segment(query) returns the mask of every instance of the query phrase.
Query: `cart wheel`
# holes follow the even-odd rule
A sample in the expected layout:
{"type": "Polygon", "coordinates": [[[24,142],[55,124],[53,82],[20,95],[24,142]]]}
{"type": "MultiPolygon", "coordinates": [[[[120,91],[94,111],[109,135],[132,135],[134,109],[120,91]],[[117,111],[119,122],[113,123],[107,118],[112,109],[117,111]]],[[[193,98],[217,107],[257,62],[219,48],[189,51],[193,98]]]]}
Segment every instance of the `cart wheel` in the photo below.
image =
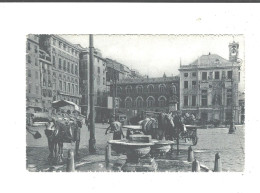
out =
{"type": "Polygon", "coordinates": [[[193,136],[192,138],[192,142],[194,146],[197,145],[198,139],[198,137],[197,136],[193,136]]]}

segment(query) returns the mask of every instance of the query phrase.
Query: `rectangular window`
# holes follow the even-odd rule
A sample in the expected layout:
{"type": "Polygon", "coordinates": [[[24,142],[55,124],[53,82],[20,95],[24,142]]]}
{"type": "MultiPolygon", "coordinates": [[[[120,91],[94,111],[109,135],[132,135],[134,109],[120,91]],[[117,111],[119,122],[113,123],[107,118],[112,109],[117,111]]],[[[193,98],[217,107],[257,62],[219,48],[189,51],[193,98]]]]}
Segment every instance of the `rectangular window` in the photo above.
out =
{"type": "Polygon", "coordinates": [[[53,39],[53,45],[56,45],[56,39],[53,39]]]}
{"type": "Polygon", "coordinates": [[[232,89],[227,89],[227,106],[231,106],[232,104],[232,89]]]}
{"type": "Polygon", "coordinates": [[[64,90],[66,93],[66,82],[64,82],[63,86],[64,84],[64,90]]]}
{"type": "Polygon", "coordinates": [[[62,67],[62,62],[60,57],[59,59],[59,68],[61,71],[62,67]]]}
{"type": "Polygon", "coordinates": [[[31,71],[32,70],[28,69],[28,77],[31,77],[31,71]]]}
{"type": "Polygon", "coordinates": [[[47,85],[46,84],[46,80],[47,79],[43,78],[43,86],[47,85]]]}
{"type": "Polygon", "coordinates": [[[74,84],[72,84],[72,94],[74,94],[74,84]]]}
{"type": "Polygon", "coordinates": [[[34,46],[35,50],[34,48],[36,54],[38,51],[38,49],[36,45],[34,46]]]}
{"type": "Polygon", "coordinates": [[[28,54],[27,60],[28,58],[28,63],[31,63],[31,58],[28,54]]]}
{"type": "Polygon", "coordinates": [[[106,85],[105,77],[103,77],[103,85],[106,85]]]}
{"type": "Polygon", "coordinates": [[[55,66],[56,65],[55,56],[53,56],[53,65],[55,66]]]}
{"type": "Polygon", "coordinates": [[[192,77],[196,77],[197,75],[197,73],[196,72],[192,72],[192,77]]]}
{"type": "Polygon", "coordinates": [[[100,67],[98,67],[98,74],[100,74],[100,67]]]}
{"type": "Polygon", "coordinates": [[[78,67],[79,66],[75,65],[75,74],[78,75],[78,67]]]}
{"type": "Polygon", "coordinates": [[[219,71],[216,71],[215,74],[215,79],[219,80],[218,79],[220,78],[219,71]]]}
{"type": "Polygon", "coordinates": [[[184,96],[184,106],[188,106],[188,96],[184,96]]]}
{"type": "Polygon", "coordinates": [[[192,81],[192,88],[196,88],[196,81],[192,81]]]}
{"type": "Polygon", "coordinates": [[[196,106],[196,96],[194,94],[192,97],[192,106],[196,106]]]}
{"type": "Polygon", "coordinates": [[[184,81],[184,89],[188,89],[188,81],[184,81]]]}
{"type": "Polygon", "coordinates": [[[201,102],[203,107],[205,107],[209,104],[207,104],[208,102],[207,98],[208,100],[207,94],[207,90],[202,90],[202,95],[201,102]]]}
{"type": "Polygon", "coordinates": [[[66,60],[64,60],[63,63],[63,70],[66,71],[66,60]]]}
{"type": "Polygon", "coordinates": [[[207,72],[202,72],[202,80],[207,80],[207,72]]]}
{"type": "Polygon", "coordinates": [[[78,94],[78,87],[79,86],[75,85],[75,94],[78,94]]]}
{"type": "Polygon", "coordinates": [[[35,71],[35,79],[38,79],[38,71],[35,71]]]}
{"type": "Polygon", "coordinates": [[[71,67],[71,72],[73,75],[74,71],[74,64],[72,62],[71,67]]]}
{"type": "Polygon", "coordinates": [[[68,83],[68,91],[70,94],[70,83],[68,83]]]}
{"type": "Polygon", "coordinates": [[[30,44],[28,41],[27,45],[27,49],[30,50],[31,49],[30,44]]]}
{"type": "Polygon", "coordinates": [[[228,79],[232,79],[232,71],[228,71],[228,79]]]}
{"type": "Polygon", "coordinates": [[[60,79],[59,84],[59,89],[62,90],[62,81],[60,79]]]}
{"type": "Polygon", "coordinates": [[[67,72],[70,72],[70,63],[68,61],[67,68],[67,72]]]}

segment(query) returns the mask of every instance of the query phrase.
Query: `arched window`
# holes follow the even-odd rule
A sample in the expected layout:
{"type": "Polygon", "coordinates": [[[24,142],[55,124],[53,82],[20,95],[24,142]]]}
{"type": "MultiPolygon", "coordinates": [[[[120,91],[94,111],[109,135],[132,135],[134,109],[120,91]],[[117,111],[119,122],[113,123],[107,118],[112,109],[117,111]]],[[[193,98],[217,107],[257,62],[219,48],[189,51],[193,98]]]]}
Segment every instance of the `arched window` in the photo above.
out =
{"type": "Polygon", "coordinates": [[[127,94],[131,93],[132,89],[132,87],[131,86],[127,86],[126,89],[126,94],[127,94]]]}
{"type": "Polygon", "coordinates": [[[147,102],[147,107],[153,107],[154,105],[155,100],[154,99],[153,97],[148,97],[147,102]]]}
{"type": "Polygon", "coordinates": [[[166,105],[166,98],[164,96],[160,96],[162,97],[159,97],[158,102],[159,100],[159,106],[161,107],[165,107],[166,105]]]}
{"type": "Polygon", "coordinates": [[[137,85],[137,93],[142,93],[143,92],[143,88],[140,84],[138,87],[137,85]]]}
{"type": "Polygon", "coordinates": [[[159,87],[159,91],[162,93],[165,92],[165,85],[160,85],[159,87]]]}
{"type": "Polygon", "coordinates": [[[129,97],[128,96],[125,100],[125,108],[131,108],[132,106],[132,99],[129,97]]]}
{"type": "Polygon", "coordinates": [[[176,87],[173,83],[171,86],[171,90],[174,95],[176,92],[176,87]]]}
{"type": "Polygon", "coordinates": [[[143,107],[143,99],[140,97],[138,97],[136,101],[136,106],[139,108],[143,107]]]}
{"type": "Polygon", "coordinates": [[[152,93],[154,88],[153,85],[148,85],[148,92],[151,93],[152,93]]]}

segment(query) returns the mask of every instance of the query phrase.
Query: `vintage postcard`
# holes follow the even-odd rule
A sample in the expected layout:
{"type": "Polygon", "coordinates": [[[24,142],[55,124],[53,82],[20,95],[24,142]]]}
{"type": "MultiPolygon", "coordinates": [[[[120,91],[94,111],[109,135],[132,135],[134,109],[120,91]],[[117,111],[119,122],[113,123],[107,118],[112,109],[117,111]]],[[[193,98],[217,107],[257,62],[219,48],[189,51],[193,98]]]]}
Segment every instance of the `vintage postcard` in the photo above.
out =
{"type": "Polygon", "coordinates": [[[95,171],[148,172],[243,172],[245,159],[245,143],[244,139],[245,117],[245,83],[244,36],[239,34],[233,35],[218,34],[210,35],[200,34],[192,35],[188,34],[152,35],[138,34],[126,35],[122,34],[118,35],[109,34],[105,35],[73,34],[68,35],[58,34],[27,34],[26,41],[26,147],[27,170],[32,171],[97,172],[95,171]]]}

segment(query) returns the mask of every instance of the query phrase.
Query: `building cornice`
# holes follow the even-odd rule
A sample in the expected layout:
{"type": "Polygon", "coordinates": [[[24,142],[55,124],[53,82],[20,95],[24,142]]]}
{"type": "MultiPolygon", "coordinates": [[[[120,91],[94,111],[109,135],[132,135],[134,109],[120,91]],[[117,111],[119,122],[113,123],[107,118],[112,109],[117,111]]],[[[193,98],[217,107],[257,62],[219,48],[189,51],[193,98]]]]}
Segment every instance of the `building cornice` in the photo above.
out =
{"type": "Polygon", "coordinates": [[[73,44],[67,40],[58,35],[54,34],[53,34],[50,36],[57,38],[55,39],[59,39],[59,40],[64,42],[72,47],[77,51],[80,52],[81,51],[79,47],[77,45],[73,44]]]}

